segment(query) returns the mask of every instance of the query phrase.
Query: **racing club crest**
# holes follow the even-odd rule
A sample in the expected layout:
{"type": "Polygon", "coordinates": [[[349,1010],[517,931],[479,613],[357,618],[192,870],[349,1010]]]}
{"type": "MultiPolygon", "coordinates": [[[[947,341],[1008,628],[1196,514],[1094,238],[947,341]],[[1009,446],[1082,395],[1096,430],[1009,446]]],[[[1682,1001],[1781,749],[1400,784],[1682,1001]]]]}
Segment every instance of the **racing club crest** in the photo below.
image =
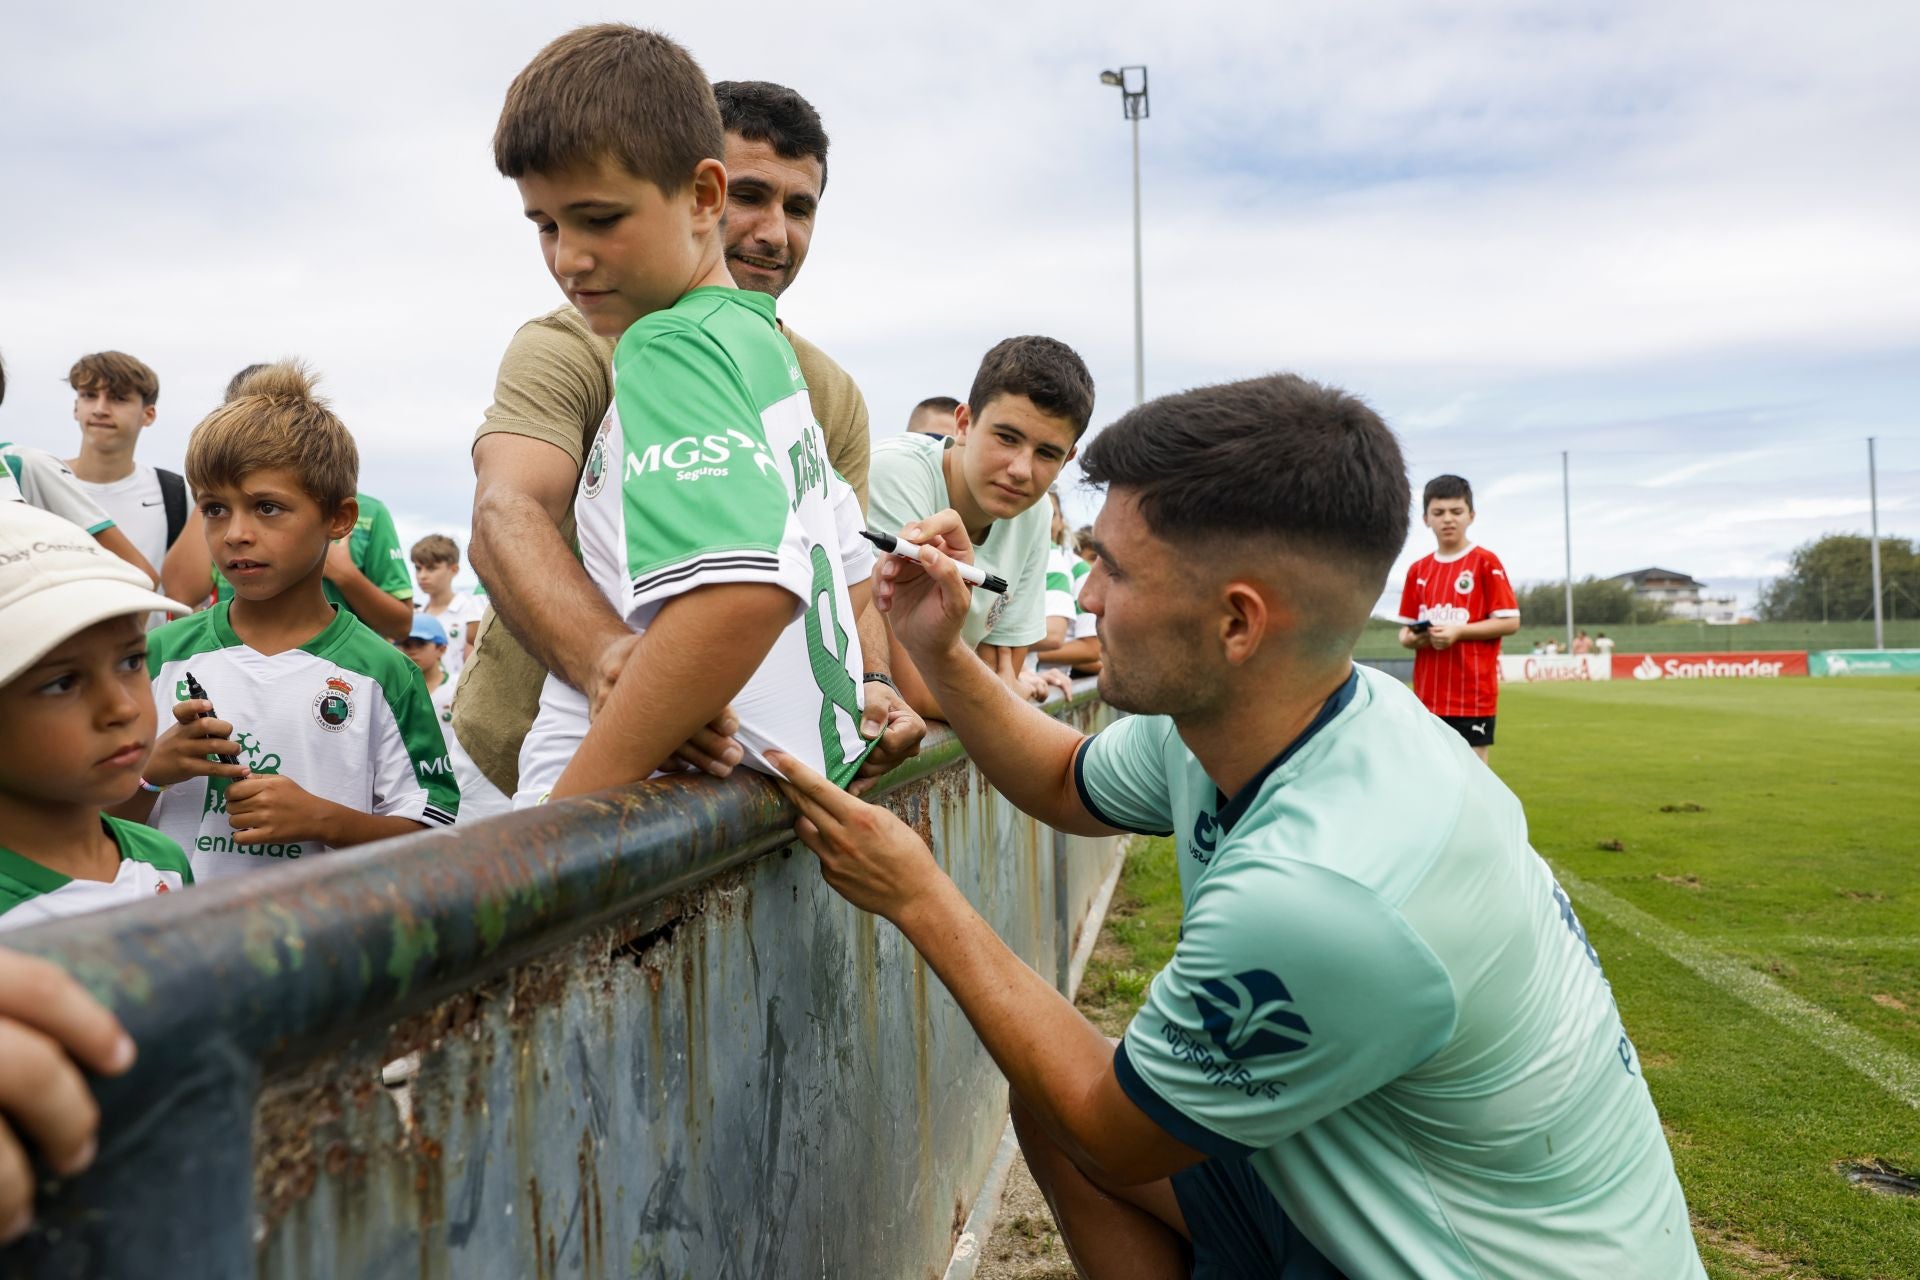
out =
{"type": "Polygon", "coordinates": [[[581,494],[590,500],[602,490],[607,473],[607,439],[615,411],[610,407],[607,415],[602,421],[586,460],[582,475],[581,494]]]}
{"type": "Polygon", "coordinates": [[[316,720],[321,728],[330,732],[339,732],[345,729],[354,714],[354,708],[351,699],[353,688],[348,682],[337,676],[327,678],[326,686],[315,699],[314,710],[316,720]]]}
{"type": "Polygon", "coordinates": [[[1457,593],[1464,594],[1471,592],[1474,580],[1472,571],[1468,569],[1462,571],[1456,580],[1454,586],[1457,593]]]}

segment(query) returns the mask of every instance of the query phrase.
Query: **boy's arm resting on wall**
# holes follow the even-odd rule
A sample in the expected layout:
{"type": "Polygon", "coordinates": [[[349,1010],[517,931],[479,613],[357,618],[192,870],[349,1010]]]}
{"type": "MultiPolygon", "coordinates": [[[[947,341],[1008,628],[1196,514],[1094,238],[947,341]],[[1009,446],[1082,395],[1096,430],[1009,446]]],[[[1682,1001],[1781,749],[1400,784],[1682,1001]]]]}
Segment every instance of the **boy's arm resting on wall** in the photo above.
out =
{"type": "Polygon", "coordinates": [[[561,524],[571,509],[579,479],[579,468],[564,450],[537,438],[495,431],[476,442],[473,452],[477,483],[469,558],[502,622],[541,665],[587,695],[591,705],[598,707],[618,670],[604,670],[600,660],[612,645],[631,637],[631,630],[597,589],[561,533],[561,524]]]}
{"type": "Polygon", "coordinates": [[[794,616],[795,595],[771,583],[726,583],[699,587],[666,603],[639,637],[622,675],[615,681],[576,754],[550,793],[554,799],[590,793],[648,778],[693,733],[716,717],[748,682],[794,616]]]}

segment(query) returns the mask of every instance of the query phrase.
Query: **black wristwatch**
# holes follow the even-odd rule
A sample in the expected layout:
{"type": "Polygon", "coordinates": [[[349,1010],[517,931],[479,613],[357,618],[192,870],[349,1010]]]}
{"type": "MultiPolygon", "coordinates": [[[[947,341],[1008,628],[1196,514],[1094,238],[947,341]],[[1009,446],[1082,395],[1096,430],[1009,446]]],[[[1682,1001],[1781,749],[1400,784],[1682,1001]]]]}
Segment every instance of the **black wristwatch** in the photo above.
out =
{"type": "Polygon", "coordinates": [[[898,693],[898,687],[888,674],[872,671],[868,671],[863,674],[863,683],[881,683],[898,693]]]}

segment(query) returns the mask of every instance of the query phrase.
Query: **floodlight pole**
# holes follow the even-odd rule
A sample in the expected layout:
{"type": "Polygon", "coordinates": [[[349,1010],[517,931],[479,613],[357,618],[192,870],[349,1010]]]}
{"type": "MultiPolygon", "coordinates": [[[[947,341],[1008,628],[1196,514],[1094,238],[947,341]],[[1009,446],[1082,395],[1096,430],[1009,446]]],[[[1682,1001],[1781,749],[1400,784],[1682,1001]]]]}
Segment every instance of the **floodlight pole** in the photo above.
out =
{"type": "Polygon", "coordinates": [[[1133,65],[1100,73],[1101,82],[1121,88],[1125,118],[1131,122],[1132,164],[1134,321],[1134,342],[1135,404],[1144,403],[1144,326],[1140,138],[1140,121],[1149,116],[1148,73],[1145,65],[1133,65]]]}
{"type": "Polygon", "coordinates": [[[1573,652],[1574,630],[1574,597],[1572,575],[1570,503],[1570,472],[1568,451],[1562,451],[1563,471],[1563,513],[1565,560],[1565,589],[1567,652],[1573,652]]]}
{"type": "Polygon", "coordinates": [[[1876,649],[1885,649],[1882,592],[1881,560],[1877,513],[1877,474],[1874,436],[1867,439],[1869,458],[1871,540],[1871,566],[1874,630],[1874,644],[1876,649]]]}

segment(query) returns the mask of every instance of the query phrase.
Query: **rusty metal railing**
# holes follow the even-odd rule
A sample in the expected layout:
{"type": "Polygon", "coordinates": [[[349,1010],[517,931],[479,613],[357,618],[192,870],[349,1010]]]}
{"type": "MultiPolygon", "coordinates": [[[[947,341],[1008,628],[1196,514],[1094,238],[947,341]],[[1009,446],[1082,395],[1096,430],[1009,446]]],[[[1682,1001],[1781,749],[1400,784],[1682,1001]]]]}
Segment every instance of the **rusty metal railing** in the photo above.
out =
{"type": "MultiPolygon", "coordinates": [[[[789,843],[791,814],[771,784],[751,774],[723,782],[670,780],[327,856],[274,875],[226,880],[129,908],[16,932],[7,941],[70,969],[118,1012],[141,1046],[129,1076],[96,1084],[103,1111],[101,1155],[84,1176],[43,1189],[35,1232],[0,1256],[6,1277],[179,1277],[915,1276],[938,1272],[999,1134],[1005,1087],[955,1006],[895,931],[839,901],[821,882],[810,853],[789,843]]],[[[1062,981],[1072,932],[1118,850],[1112,842],[1058,836],[1017,812],[982,781],[950,734],[887,779],[882,799],[928,838],[942,864],[1007,940],[1041,972],[1062,981]]],[[[1056,713],[1092,729],[1106,711],[1085,688],[1056,713]]]]}

